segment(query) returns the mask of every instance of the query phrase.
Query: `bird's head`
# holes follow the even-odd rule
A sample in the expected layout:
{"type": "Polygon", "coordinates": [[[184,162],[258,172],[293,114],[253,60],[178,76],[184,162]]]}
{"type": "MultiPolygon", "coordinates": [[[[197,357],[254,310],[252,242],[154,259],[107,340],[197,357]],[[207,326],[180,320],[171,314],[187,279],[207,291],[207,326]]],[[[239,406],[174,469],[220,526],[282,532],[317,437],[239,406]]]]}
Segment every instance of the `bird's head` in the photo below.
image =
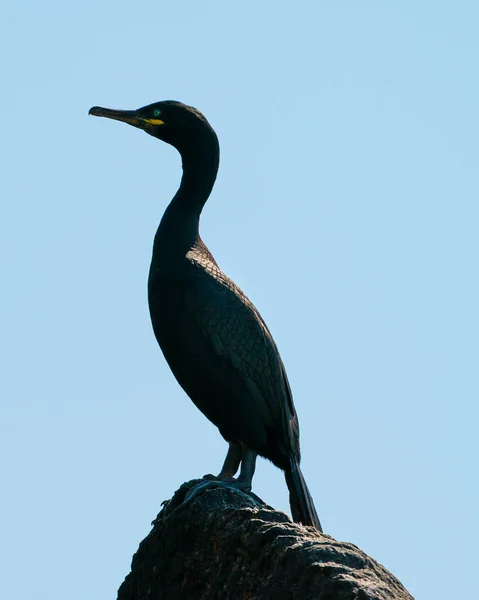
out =
{"type": "Polygon", "coordinates": [[[149,134],[175,147],[182,155],[202,150],[208,141],[217,145],[217,138],[215,132],[201,112],[194,108],[177,101],[168,100],[151,104],[135,110],[120,110],[108,109],[96,106],[90,109],[89,114],[121,121],[142,129],[149,134]]]}

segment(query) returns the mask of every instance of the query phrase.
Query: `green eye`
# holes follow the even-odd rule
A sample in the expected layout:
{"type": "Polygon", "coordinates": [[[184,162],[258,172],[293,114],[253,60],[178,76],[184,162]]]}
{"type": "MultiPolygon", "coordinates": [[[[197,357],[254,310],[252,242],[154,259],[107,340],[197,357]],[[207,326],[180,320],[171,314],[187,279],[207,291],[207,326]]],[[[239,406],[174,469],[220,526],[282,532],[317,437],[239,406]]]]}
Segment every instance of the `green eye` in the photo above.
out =
{"type": "Polygon", "coordinates": [[[155,109],[154,111],[153,109],[153,116],[155,117],[159,117],[161,115],[161,111],[159,109],[155,109]]]}

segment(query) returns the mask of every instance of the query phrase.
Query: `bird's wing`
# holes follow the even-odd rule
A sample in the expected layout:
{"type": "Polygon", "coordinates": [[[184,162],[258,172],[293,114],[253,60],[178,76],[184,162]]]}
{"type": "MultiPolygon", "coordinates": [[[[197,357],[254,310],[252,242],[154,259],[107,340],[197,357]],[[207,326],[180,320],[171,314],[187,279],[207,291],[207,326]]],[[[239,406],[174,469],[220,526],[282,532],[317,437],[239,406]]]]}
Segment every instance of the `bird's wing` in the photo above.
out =
{"type": "Polygon", "coordinates": [[[216,355],[225,357],[239,373],[261,409],[266,422],[276,428],[280,427],[286,433],[287,443],[293,447],[284,450],[299,453],[299,434],[296,414],[286,373],[278,351],[271,335],[259,312],[245,295],[219,268],[208,252],[189,251],[188,258],[191,264],[192,274],[186,300],[188,309],[195,317],[216,355]]]}

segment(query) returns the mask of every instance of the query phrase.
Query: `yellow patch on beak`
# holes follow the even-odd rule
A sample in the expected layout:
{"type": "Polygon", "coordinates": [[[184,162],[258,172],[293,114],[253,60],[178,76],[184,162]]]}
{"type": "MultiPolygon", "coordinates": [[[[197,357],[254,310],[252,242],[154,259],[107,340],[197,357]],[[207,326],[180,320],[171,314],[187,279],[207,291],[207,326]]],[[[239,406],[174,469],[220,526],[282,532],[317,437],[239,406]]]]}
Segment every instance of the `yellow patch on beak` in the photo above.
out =
{"type": "Polygon", "coordinates": [[[153,125],[163,125],[164,123],[164,121],[160,119],[142,119],[147,123],[153,125]]]}

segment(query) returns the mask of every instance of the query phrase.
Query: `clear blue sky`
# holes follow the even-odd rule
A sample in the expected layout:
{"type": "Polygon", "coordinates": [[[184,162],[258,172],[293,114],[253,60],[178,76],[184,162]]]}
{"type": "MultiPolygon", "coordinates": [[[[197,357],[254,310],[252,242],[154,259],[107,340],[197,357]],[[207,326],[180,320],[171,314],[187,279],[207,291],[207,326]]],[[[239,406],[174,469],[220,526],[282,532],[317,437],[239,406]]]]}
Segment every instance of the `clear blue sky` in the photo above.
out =
{"type": "MultiPolygon", "coordinates": [[[[220,135],[222,161],[217,185],[202,217],[202,235],[222,267],[255,302],[276,338],[290,377],[301,426],[304,471],[327,533],[358,545],[393,572],[419,600],[471,597],[469,576],[477,570],[478,504],[478,288],[479,164],[478,4],[474,1],[224,2],[61,2],[32,0],[6,4],[0,25],[2,66],[1,206],[0,235],[2,262],[0,451],[2,456],[1,533],[2,597],[12,600],[91,600],[113,598],[160,505],[183,481],[219,470],[227,447],[215,428],[194,407],[169,372],[151,331],[146,299],[146,279],[155,228],[180,179],[180,162],[175,150],[131,127],[86,116],[90,105],[133,109],[161,99],[178,99],[201,109],[220,135]]],[[[275,507],[289,511],[282,473],[261,460],[253,490],[275,507]]]]}

